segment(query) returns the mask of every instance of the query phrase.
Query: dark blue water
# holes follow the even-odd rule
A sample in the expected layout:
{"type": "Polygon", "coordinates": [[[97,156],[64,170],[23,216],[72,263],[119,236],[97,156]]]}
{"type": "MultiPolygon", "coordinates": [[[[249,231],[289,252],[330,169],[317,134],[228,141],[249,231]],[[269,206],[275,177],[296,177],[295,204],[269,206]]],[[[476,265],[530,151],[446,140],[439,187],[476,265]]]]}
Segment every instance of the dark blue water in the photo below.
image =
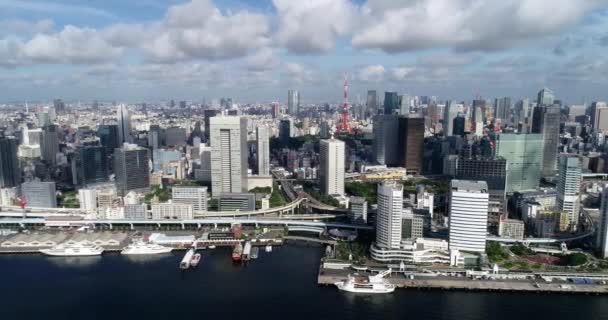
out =
{"type": "Polygon", "coordinates": [[[246,266],[233,266],[228,248],[205,251],[203,261],[196,270],[183,273],[177,270],[183,252],[160,257],[134,260],[116,254],[80,259],[51,258],[38,255],[0,255],[0,319],[148,319],[255,319],[454,319],[461,320],[476,319],[541,320],[564,319],[608,319],[608,297],[528,294],[510,294],[399,290],[391,295],[359,296],[341,292],[332,287],[316,286],[316,275],[323,250],[319,247],[288,245],[269,253],[260,252],[260,258],[246,266]]]}

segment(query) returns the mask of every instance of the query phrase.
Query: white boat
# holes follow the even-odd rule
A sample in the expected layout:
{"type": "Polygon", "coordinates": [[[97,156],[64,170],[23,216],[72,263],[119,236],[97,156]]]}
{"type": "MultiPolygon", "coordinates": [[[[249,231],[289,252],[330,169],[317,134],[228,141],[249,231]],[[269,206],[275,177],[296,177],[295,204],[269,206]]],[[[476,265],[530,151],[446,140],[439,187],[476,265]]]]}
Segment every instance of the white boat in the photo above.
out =
{"type": "Polygon", "coordinates": [[[268,252],[272,252],[272,247],[271,245],[267,245],[265,248],[265,251],[268,252]]]}
{"type": "Polygon", "coordinates": [[[180,263],[180,269],[183,270],[190,268],[192,259],[195,253],[195,252],[194,248],[190,248],[186,253],[180,263]]]}
{"type": "Polygon", "coordinates": [[[211,245],[207,247],[210,249],[214,249],[217,247],[215,245],[211,245]]]}
{"type": "Polygon", "coordinates": [[[122,249],[121,254],[128,255],[145,255],[160,254],[172,252],[173,248],[162,246],[157,244],[140,242],[135,242],[122,249]]]}
{"type": "Polygon", "coordinates": [[[198,265],[201,259],[201,254],[197,253],[195,253],[190,262],[190,266],[194,268],[195,267],[198,265]]]}
{"type": "Polygon", "coordinates": [[[250,254],[251,259],[257,259],[259,254],[259,248],[257,247],[253,247],[251,251],[251,256],[250,254]]]}
{"type": "Polygon", "coordinates": [[[380,273],[376,275],[368,276],[353,275],[349,275],[347,279],[343,281],[336,282],[335,284],[339,290],[356,293],[392,293],[395,289],[395,285],[388,283],[383,277],[391,273],[390,267],[389,269],[380,273]]]}
{"type": "Polygon", "coordinates": [[[103,248],[94,244],[67,244],[63,243],[48,249],[41,249],[38,251],[46,255],[53,256],[92,256],[101,255],[104,250],[103,248]]]}

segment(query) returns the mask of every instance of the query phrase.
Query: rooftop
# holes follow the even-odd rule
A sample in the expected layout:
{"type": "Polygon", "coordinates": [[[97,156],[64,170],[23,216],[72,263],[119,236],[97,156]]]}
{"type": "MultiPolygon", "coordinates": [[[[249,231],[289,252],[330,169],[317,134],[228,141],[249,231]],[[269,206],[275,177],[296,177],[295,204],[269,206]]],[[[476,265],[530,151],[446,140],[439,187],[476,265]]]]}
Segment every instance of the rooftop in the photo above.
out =
{"type": "Polygon", "coordinates": [[[484,181],[462,180],[452,180],[451,183],[451,188],[452,190],[456,189],[457,191],[476,192],[487,192],[488,188],[487,183],[484,181]]]}

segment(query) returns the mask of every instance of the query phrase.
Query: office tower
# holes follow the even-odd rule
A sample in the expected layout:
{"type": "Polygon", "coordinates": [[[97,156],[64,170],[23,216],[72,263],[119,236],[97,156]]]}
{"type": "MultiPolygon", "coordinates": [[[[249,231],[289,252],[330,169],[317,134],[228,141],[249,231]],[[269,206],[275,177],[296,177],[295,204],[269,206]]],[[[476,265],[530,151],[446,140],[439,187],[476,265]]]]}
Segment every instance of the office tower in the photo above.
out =
{"type": "Polygon", "coordinates": [[[580,160],[577,155],[563,154],[559,158],[559,175],[557,187],[557,209],[562,212],[566,212],[569,216],[570,226],[570,230],[575,230],[578,224],[580,207],[581,168],[580,160]]]}
{"type": "Polygon", "coordinates": [[[288,109],[288,114],[294,116],[298,114],[300,105],[300,95],[298,91],[296,90],[288,90],[288,101],[287,105],[288,109]]]}
{"type": "Polygon", "coordinates": [[[165,129],[164,140],[164,145],[172,147],[177,147],[186,145],[187,136],[185,128],[175,127],[170,127],[165,129]]]}
{"type": "Polygon", "coordinates": [[[596,233],[596,248],[598,252],[599,257],[604,259],[608,258],[608,186],[605,185],[603,190],[601,193],[601,197],[600,208],[599,212],[600,218],[596,233]]]}
{"type": "Polygon", "coordinates": [[[399,166],[400,164],[401,153],[398,151],[400,147],[398,136],[399,134],[399,118],[395,115],[386,115],[380,114],[375,116],[373,125],[374,143],[374,155],[375,161],[379,164],[390,166],[399,166]]]}
{"type": "Polygon", "coordinates": [[[164,144],[162,140],[162,133],[161,129],[159,125],[150,125],[148,133],[148,147],[152,149],[153,150],[158,149],[164,144]]]}
{"type": "Polygon", "coordinates": [[[538,106],[550,106],[554,104],[555,97],[553,91],[547,88],[543,88],[543,89],[539,91],[537,100],[538,106]]]}
{"type": "Polygon", "coordinates": [[[148,192],[150,188],[150,170],[149,166],[150,154],[148,149],[142,148],[135,145],[125,144],[121,149],[115,149],[114,156],[114,169],[117,192],[119,196],[125,196],[129,191],[142,192],[148,192]]]}
{"type": "Polygon", "coordinates": [[[80,209],[85,211],[89,211],[89,212],[97,210],[97,191],[93,189],[79,189],[78,192],[79,203],[80,209]]]}
{"type": "Polygon", "coordinates": [[[590,122],[595,132],[600,132],[608,129],[608,105],[604,102],[593,102],[590,107],[588,111],[589,119],[590,117],[590,122]]]}
{"type": "Polygon", "coordinates": [[[0,137],[0,188],[10,188],[19,186],[21,183],[21,170],[19,162],[17,148],[18,150],[18,143],[16,137],[0,137]]]}
{"type": "Polygon", "coordinates": [[[399,97],[399,114],[402,115],[408,115],[410,112],[411,101],[411,97],[408,95],[402,95],[400,96],[399,97]]]}
{"type": "Polygon", "coordinates": [[[561,112],[560,108],[555,105],[550,106],[544,106],[535,108],[533,122],[532,133],[538,134],[542,134],[543,142],[543,152],[542,175],[545,176],[552,176],[555,172],[559,142],[559,136],[561,112]]]}
{"type": "Polygon", "coordinates": [[[243,212],[255,210],[255,194],[251,193],[221,193],[219,197],[219,211],[239,211],[243,212]]]}
{"type": "Polygon", "coordinates": [[[505,98],[495,99],[495,110],[494,115],[495,119],[501,119],[503,123],[507,123],[509,119],[509,115],[511,107],[511,98],[507,97],[503,97],[505,98]]]}
{"type": "Polygon", "coordinates": [[[100,139],[100,144],[104,147],[106,151],[106,155],[110,155],[113,154],[115,148],[117,148],[121,145],[118,141],[118,126],[113,124],[111,125],[101,125],[98,127],[97,134],[100,139]]]}
{"type": "Polygon", "coordinates": [[[107,181],[108,179],[108,166],[105,148],[101,146],[87,146],[79,149],[72,161],[72,167],[73,181],[74,185],[82,185],[86,186],[92,184],[107,181]]]}
{"type": "Polygon", "coordinates": [[[42,145],[44,140],[43,131],[42,129],[32,129],[24,128],[23,135],[23,144],[30,145],[42,145]]]}
{"type": "Polygon", "coordinates": [[[487,183],[484,181],[460,180],[452,180],[451,183],[449,197],[449,249],[470,252],[485,252],[488,214],[488,201],[489,197],[487,183]]]}
{"type": "Polygon", "coordinates": [[[465,119],[464,115],[460,114],[453,119],[453,124],[452,128],[453,132],[452,132],[454,136],[461,136],[461,137],[465,135],[465,119]]]}
{"type": "Polygon", "coordinates": [[[58,129],[57,125],[47,125],[43,130],[43,143],[41,149],[42,159],[46,161],[52,165],[56,165],[57,163],[56,157],[59,152],[59,142],[58,129]]]}
{"type": "Polygon", "coordinates": [[[458,115],[458,107],[450,101],[447,101],[444,109],[443,120],[443,133],[445,137],[453,135],[453,122],[454,118],[458,115]]]}
{"type": "Polygon", "coordinates": [[[486,100],[478,98],[478,99],[473,100],[472,104],[472,108],[473,112],[472,118],[474,122],[485,122],[486,120],[485,112],[486,106],[486,100]]]}
{"type": "Polygon", "coordinates": [[[21,190],[22,196],[25,201],[27,207],[42,208],[57,208],[56,193],[56,189],[55,182],[43,182],[33,181],[31,182],[26,182],[21,185],[21,190]]]}
{"type": "Polygon", "coordinates": [[[59,114],[64,114],[65,112],[65,103],[61,100],[63,99],[56,99],[53,101],[53,105],[56,113],[59,114]]]}
{"type": "Polygon", "coordinates": [[[210,119],[218,114],[218,111],[214,109],[207,109],[205,110],[204,111],[204,137],[205,137],[204,141],[208,143],[210,138],[210,119]]]}
{"type": "Polygon", "coordinates": [[[402,235],[402,222],[403,200],[403,186],[393,181],[385,181],[378,185],[377,197],[378,203],[376,222],[376,246],[385,249],[399,249],[402,235]]]}
{"type": "Polygon", "coordinates": [[[383,103],[384,109],[384,114],[388,115],[392,115],[396,113],[399,109],[399,97],[397,92],[385,92],[384,105],[383,103]]]}
{"type": "Polygon", "coordinates": [[[487,183],[489,196],[489,214],[492,221],[497,222],[500,215],[506,212],[506,193],[507,171],[507,161],[502,158],[481,158],[464,157],[459,159],[456,172],[456,178],[464,180],[484,181],[487,183]]]}
{"type": "Polygon", "coordinates": [[[235,193],[247,191],[247,118],[236,116],[211,117],[210,135],[212,152],[211,153],[212,185],[212,194],[214,197],[218,196],[222,193],[235,193]]]}
{"type": "Polygon", "coordinates": [[[294,137],[295,135],[295,127],[293,123],[292,119],[286,118],[287,119],[282,119],[279,124],[279,138],[282,143],[286,144],[289,140],[290,137],[294,137]]]}
{"type": "Polygon", "coordinates": [[[320,124],[320,131],[319,129],[320,135],[320,139],[328,139],[330,136],[330,127],[327,121],[322,121],[320,124]]]}
{"type": "Polygon", "coordinates": [[[271,104],[271,113],[273,118],[276,119],[280,116],[281,112],[280,104],[278,102],[274,102],[272,103],[271,104]]]}
{"type": "Polygon", "coordinates": [[[195,180],[202,182],[205,185],[211,186],[211,154],[212,150],[211,147],[201,145],[200,150],[200,166],[194,169],[195,180]]]}
{"type": "Polygon", "coordinates": [[[519,132],[524,133],[528,133],[529,124],[529,111],[530,107],[528,98],[524,98],[516,103],[514,113],[513,119],[513,123],[517,128],[519,132]]]}
{"type": "MultiPolygon", "coordinates": [[[[397,151],[401,152],[400,158],[402,158],[401,165],[407,169],[408,174],[422,174],[422,164],[424,140],[424,118],[414,115],[399,117],[399,125],[398,138],[400,147],[397,151]]],[[[394,139],[394,136],[390,138],[394,139]]]]}
{"type": "Polygon", "coordinates": [[[367,108],[366,113],[368,115],[376,115],[378,112],[378,101],[377,94],[376,90],[368,90],[367,94],[366,107],[367,108]]]}
{"type": "Polygon", "coordinates": [[[350,197],[349,206],[349,210],[347,215],[349,219],[352,223],[364,224],[367,223],[368,204],[365,198],[361,197],[350,197]]]}
{"type": "Polygon", "coordinates": [[[258,175],[268,176],[270,173],[270,164],[269,141],[269,127],[265,125],[261,125],[256,128],[256,143],[258,175]]]}
{"type": "Polygon", "coordinates": [[[177,186],[172,188],[172,199],[173,203],[191,205],[195,212],[203,212],[208,210],[207,204],[208,198],[207,187],[191,187],[177,186]]]}
{"type": "Polygon", "coordinates": [[[403,209],[402,218],[402,239],[410,239],[415,240],[424,236],[425,215],[414,214],[410,208],[403,209]]]}
{"type": "Polygon", "coordinates": [[[320,159],[319,176],[321,193],[322,192],[327,195],[344,195],[345,163],[345,143],[341,140],[330,138],[332,139],[322,140],[320,142],[320,159]]]}
{"type": "Polygon", "coordinates": [[[530,190],[538,188],[541,176],[541,172],[543,160],[543,140],[541,134],[499,134],[496,139],[496,155],[506,160],[508,165],[507,178],[507,185],[506,192],[511,193],[519,191],[530,190]]]}
{"type": "Polygon", "coordinates": [[[185,109],[187,105],[186,101],[180,101],[179,104],[179,108],[184,109],[185,109]]]}
{"type": "Polygon", "coordinates": [[[435,126],[438,122],[439,121],[439,117],[438,112],[437,105],[435,102],[431,102],[433,103],[428,104],[427,109],[427,114],[430,120],[430,127],[435,128],[435,126]]]}
{"type": "Polygon", "coordinates": [[[118,133],[118,141],[120,146],[124,143],[132,143],[131,130],[131,121],[129,111],[126,105],[120,104],[117,108],[118,133]]]}

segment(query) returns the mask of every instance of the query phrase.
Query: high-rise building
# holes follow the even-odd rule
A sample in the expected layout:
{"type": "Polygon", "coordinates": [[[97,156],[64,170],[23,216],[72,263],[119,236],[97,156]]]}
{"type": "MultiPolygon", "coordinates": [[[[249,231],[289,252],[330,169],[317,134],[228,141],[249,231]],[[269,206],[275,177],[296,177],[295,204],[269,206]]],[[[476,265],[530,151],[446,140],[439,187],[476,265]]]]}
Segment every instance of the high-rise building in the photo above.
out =
{"type": "Polygon", "coordinates": [[[399,114],[402,115],[407,115],[410,113],[411,101],[411,96],[409,95],[402,95],[400,96],[399,97],[399,114]]]}
{"type": "Polygon", "coordinates": [[[365,224],[367,221],[368,204],[365,198],[361,197],[350,197],[349,204],[348,219],[353,223],[365,224]]]}
{"type": "Polygon", "coordinates": [[[275,119],[279,117],[281,113],[281,110],[280,105],[278,102],[275,102],[271,103],[271,113],[273,118],[275,119]]]}
{"type": "Polygon", "coordinates": [[[465,127],[465,122],[466,122],[465,118],[463,114],[459,114],[453,119],[452,134],[455,136],[461,136],[461,137],[465,135],[466,128],[465,127]]]}
{"type": "Polygon", "coordinates": [[[543,88],[543,89],[539,91],[537,100],[538,104],[538,106],[548,106],[553,105],[555,98],[553,91],[547,88],[543,88]]]}
{"type": "Polygon", "coordinates": [[[470,252],[485,252],[488,215],[488,202],[489,196],[486,181],[452,180],[451,183],[449,197],[449,249],[470,252]]]}
{"type": "Polygon", "coordinates": [[[293,123],[292,119],[286,118],[281,120],[280,119],[279,128],[279,138],[282,143],[287,143],[290,137],[294,137],[295,135],[295,127],[293,123]]]}
{"type": "Polygon", "coordinates": [[[596,233],[596,248],[598,252],[599,257],[604,259],[608,258],[608,186],[605,185],[603,190],[601,193],[601,198],[599,214],[600,214],[600,219],[596,233]]]}
{"type": "Polygon", "coordinates": [[[212,150],[211,147],[201,145],[200,150],[200,163],[199,167],[194,169],[195,180],[202,182],[205,185],[211,186],[211,154],[212,150]]]}
{"type": "Polygon", "coordinates": [[[368,115],[376,115],[378,112],[378,101],[377,94],[376,90],[368,90],[367,94],[366,107],[367,108],[366,113],[368,115]]]}
{"type": "Polygon", "coordinates": [[[107,181],[108,179],[108,169],[107,158],[105,152],[105,148],[101,146],[86,146],[79,149],[75,157],[73,158],[72,163],[73,181],[75,185],[87,185],[107,181]]]}
{"type": "Polygon", "coordinates": [[[298,91],[296,90],[288,90],[288,102],[287,104],[288,114],[294,116],[298,114],[300,105],[300,95],[298,91]]]}
{"type": "Polygon", "coordinates": [[[506,212],[506,193],[507,171],[507,161],[502,158],[472,158],[462,157],[458,162],[456,178],[464,180],[484,181],[487,183],[489,196],[489,210],[490,219],[494,222],[498,222],[500,215],[506,212]]]}
{"type": "Polygon", "coordinates": [[[510,193],[527,190],[533,190],[538,188],[541,176],[541,171],[543,160],[543,140],[541,134],[501,134],[497,136],[496,147],[496,155],[506,160],[508,165],[507,178],[507,185],[506,192],[510,193]]]}
{"type": "Polygon", "coordinates": [[[57,208],[56,193],[56,189],[55,182],[44,182],[32,181],[30,182],[26,182],[21,185],[21,190],[22,196],[25,201],[27,207],[42,208],[57,208]]]}
{"type": "Polygon", "coordinates": [[[345,163],[345,143],[341,140],[330,138],[332,139],[322,140],[320,142],[320,160],[319,177],[321,190],[324,194],[331,195],[344,195],[345,163]]]}
{"type": "Polygon", "coordinates": [[[180,204],[184,204],[191,205],[195,212],[203,212],[207,211],[207,204],[208,200],[207,187],[193,187],[177,186],[172,188],[172,199],[173,203],[180,204]]]}
{"type": "Polygon", "coordinates": [[[214,117],[210,119],[211,124],[210,128],[211,132],[210,137],[211,146],[212,194],[214,197],[218,196],[222,193],[238,193],[247,191],[247,118],[236,116],[223,116],[221,117],[214,117]]]}
{"type": "Polygon", "coordinates": [[[268,176],[270,173],[269,133],[269,128],[265,125],[261,125],[256,128],[256,143],[258,175],[268,176]]]}
{"type": "Polygon", "coordinates": [[[378,206],[376,220],[376,240],[375,245],[380,248],[387,249],[399,249],[402,235],[402,222],[403,200],[403,186],[394,181],[385,181],[378,185],[377,197],[378,199],[378,206]]]}
{"type": "Polygon", "coordinates": [[[373,129],[374,139],[374,157],[377,163],[389,166],[399,166],[401,155],[398,151],[400,147],[398,136],[399,134],[399,118],[395,115],[388,115],[378,114],[374,119],[373,129]]]}
{"type": "Polygon", "coordinates": [[[164,136],[164,145],[172,147],[186,146],[187,142],[187,134],[185,128],[175,127],[170,127],[165,129],[164,136]]]}
{"type": "Polygon", "coordinates": [[[132,143],[131,130],[131,121],[129,111],[126,105],[120,104],[117,108],[118,133],[118,142],[120,146],[124,143],[132,143]]]}
{"type": "Polygon", "coordinates": [[[57,155],[59,152],[59,142],[58,129],[57,125],[47,125],[43,130],[43,142],[41,148],[42,159],[53,165],[57,164],[57,155]]]}
{"type": "Polygon", "coordinates": [[[458,109],[456,105],[451,102],[453,101],[447,101],[444,109],[443,120],[443,133],[445,137],[453,135],[453,122],[454,118],[458,115],[458,109]]]}
{"type": "Polygon", "coordinates": [[[121,149],[115,149],[114,156],[114,167],[116,186],[118,195],[123,196],[131,191],[140,192],[147,192],[150,188],[150,169],[149,165],[150,157],[150,153],[148,149],[142,148],[135,145],[125,144],[121,149]]]}
{"type": "Polygon", "coordinates": [[[506,123],[509,118],[509,114],[512,106],[511,103],[511,98],[509,97],[504,97],[499,99],[495,99],[495,104],[494,109],[495,107],[494,117],[497,119],[501,119],[502,123],[506,123]]]}
{"type": "Polygon", "coordinates": [[[56,99],[53,101],[53,105],[56,113],[59,114],[64,114],[65,112],[65,104],[62,99],[56,99]]]}
{"type": "Polygon", "coordinates": [[[411,115],[413,116],[405,116],[399,117],[399,135],[398,137],[400,146],[399,150],[401,153],[401,166],[405,167],[408,173],[417,174],[421,174],[423,165],[422,166],[424,138],[424,132],[425,126],[423,117],[411,115]]]}
{"type": "Polygon", "coordinates": [[[549,106],[535,107],[533,120],[532,133],[538,134],[542,134],[543,142],[543,151],[542,174],[544,176],[550,176],[554,175],[556,167],[558,146],[559,146],[559,136],[561,112],[559,106],[555,105],[549,106]]]}
{"type": "Polygon", "coordinates": [[[218,114],[218,110],[212,109],[207,109],[205,110],[204,111],[204,137],[205,137],[204,141],[208,143],[210,138],[210,119],[218,114]]]}
{"type": "Polygon", "coordinates": [[[399,96],[397,92],[385,92],[384,105],[383,103],[384,109],[384,114],[388,115],[392,115],[396,113],[399,109],[399,96]]]}
{"type": "Polygon", "coordinates": [[[19,186],[21,183],[21,170],[18,157],[18,143],[16,137],[0,137],[0,188],[10,188],[19,186]]]}
{"type": "Polygon", "coordinates": [[[590,122],[596,132],[600,132],[608,129],[608,105],[604,102],[593,102],[588,110],[588,114],[590,118],[590,122]]]}
{"type": "Polygon", "coordinates": [[[119,147],[121,143],[118,142],[118,126],[113,124],[111,125],[101,125],[98,127],[97,134],[100,139],[100,144],[104,147],[106,151],[106,155],[110,155],[114,153],[114,149],[119,147]]]}
{"type": "Polygon", "coordinates": [[[559,158],[559,175],[557,187],[557,208],[559,211],[568,213],[570,224],[570,230],[576,230],[579,221],[580,201],[581,173],[581,166],[579,157],[577,155],[563,154],[559,158]]]}

